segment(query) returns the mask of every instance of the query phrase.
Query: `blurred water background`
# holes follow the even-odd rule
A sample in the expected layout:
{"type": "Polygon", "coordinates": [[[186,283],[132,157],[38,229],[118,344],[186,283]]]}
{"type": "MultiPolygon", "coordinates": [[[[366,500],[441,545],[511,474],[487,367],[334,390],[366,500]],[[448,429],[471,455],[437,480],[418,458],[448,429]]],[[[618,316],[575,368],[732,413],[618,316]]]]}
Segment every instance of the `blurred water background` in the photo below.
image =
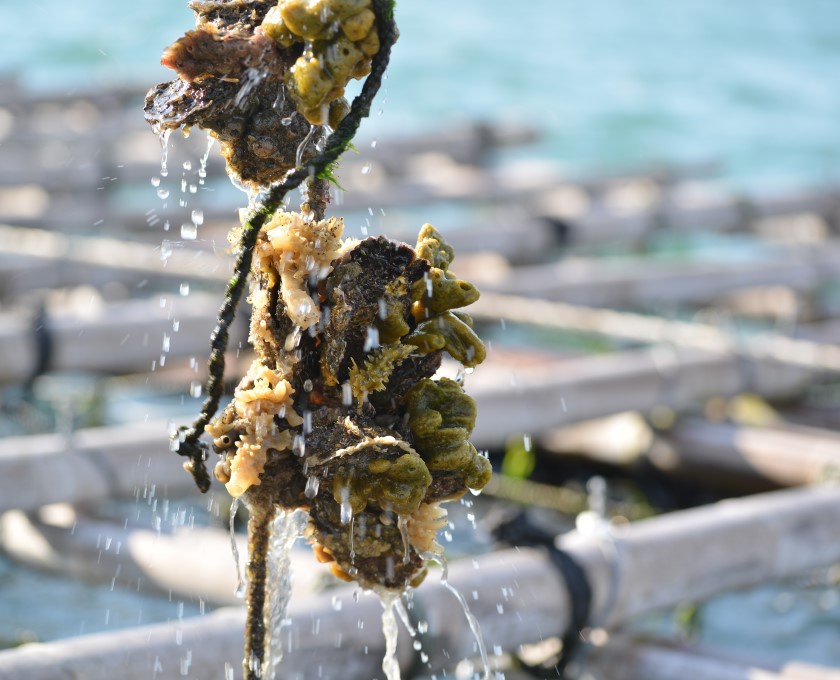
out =
{"type": "MultiPolygon", "coordinates": [[[[622,169],[656,161],[721,160],[725,179],[739,186],[788,186],[840,180],[840,6],[833,0],[688,0],[677,3],[660,0],[573,2],[566,0],[530,0],[521,3],[498,0],[404,0],[397,5],[402,33],[379,105],[382,113],[364,126],[365,134],[409,133],[464,119],[531,121],[547,134],[537,152],[563,161],[574,172],[622,169]]],[[[2,0],[0,73],[17,73],[30,87],[54,90],[88,89],[110,84],[151,84],[171,77],[158,63],[162,49],[192,25],[192,14],[181,0],[147,0],[142,3],[42,0],[35,10],[31,4],[2,0]]]]}
{"type": "MultiPolygon", "coordinates": [[[[510,120],[534,123],[545,135],[537,147],[515,152],[559,160],[573,173],[621,170],[656,162],[721,161],[723,180],[736,188],[805,186],[840,181],[840,4],[835,0],[687,0],[677,3],[660,0],[569,2],[565,0],[532,0],[517,3],[498,0],[402,0],[397,7],[402,33],[378,107],[363,129],[366,137],[409,134],[464,120],[510,120]]],[[[162,50],[192,25],[192,16],[182,0],[146,0],[140,4],[95,0],[43,0],[36,4],[0,0],[0,76],[14,76],[31,89],[70,93],[114,85],[135,85],[143,89],[171,76],[158,62],[162,50]]],[[[0,601],[0,646],[32,638],[46,639],[178,617],[180,603],[113,592],[106,587],[75,585],[71,601],[58,579],[16,571],[8,562],[0,561],[4,584],[0,601]],[[39,592],[42,608],[26,593],[39,592]]],[[[835,589],[819,588],[790,604],[787,587],[766,587],[749,594],[726,596],[709,605],[702,635],[707,642],[739,645],[770,661],[788,658],[784,640],[794,637],[797,656],[819,663],[840,664],[834,647],[837,599],[835,589]],[[771,615],[793,610],[795,616],[782,619],[771,615]]],[[[150,401],[137,408],[155,409],[150,401]]]]}

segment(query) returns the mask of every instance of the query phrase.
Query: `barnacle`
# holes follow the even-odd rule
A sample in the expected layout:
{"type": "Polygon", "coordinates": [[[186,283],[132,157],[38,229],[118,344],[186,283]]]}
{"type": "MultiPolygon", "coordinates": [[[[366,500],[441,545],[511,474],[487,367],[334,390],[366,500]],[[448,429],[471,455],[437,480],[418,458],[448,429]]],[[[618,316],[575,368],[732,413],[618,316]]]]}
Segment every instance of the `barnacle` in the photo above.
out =
{"type": "Polygon", "coordinates": [[[304,50],[286,76],[286,85],[300,112],[312,125],[322,125],[328,122],[333,127],[340,121],[343,105],[331,106],[334,101],[341,101],[346,86],[351,78],[362,78],[370,72],[371,59],[380,49],[375,13],[371,10],[371,0],[281,0],[267,14],[261,26],[262,32],[279,46],[287,50],[301,43],[304,50]]]}

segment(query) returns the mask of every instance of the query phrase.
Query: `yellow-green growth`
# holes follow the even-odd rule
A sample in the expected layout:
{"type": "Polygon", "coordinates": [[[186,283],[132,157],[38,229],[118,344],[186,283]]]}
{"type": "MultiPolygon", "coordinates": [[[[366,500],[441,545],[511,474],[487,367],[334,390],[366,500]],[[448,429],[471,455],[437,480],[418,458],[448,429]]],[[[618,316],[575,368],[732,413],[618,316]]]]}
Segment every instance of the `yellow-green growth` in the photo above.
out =
{"type": "Polygon", "coordinates": [[[362,368],[358,367],[354,360],[350,369],[349,382],[353,396],[361,402],[368,394],[385,389],[395,367],[404,360],[415,350],[415,346],[396,343],[382,346],[369,355],[362,368]]]}
{"type": "Polygon", "coordinates": [[[401,515],[411,515],[417,510],[432,481],[431,475],[422,458],[416,453],[406,453],[393,460],[386,458],[377,458],[369,462],[366,468],[354,468],[347,474],[337,474],[333,482],[333,494],[336,502],[342,503],[345,496],[354,513],[361,512],[371,503],[383,509],[388,508],[401,515]]]}
{"type": "Polygon", "coordinates": [[[379,339],[382,344],[388,344],[396,342],[411,330],[405,319],[405,297],[408,292],[408,285],[405,277],[401,276],[386,284],[383,297],[381,301],[382,308],[375,323],[379,334],[379,339]]]}
{"type": "Polygon", "coordinates": [[[427,353],[441,349],[445,349],[452,357],[467,367],[474,367],[483,362],[486,357],[486,350],[484,344],[466,321],[469,317],[465,314],[448,311],[419,324],[413,333],[404,339],[405,343],[415,345],[422,353],[427,353]]]}
{"type": "Polygon", "coordinates": [[[479,299],[480,293],[473,284],[458,278],[453,274],[440,268],[433,267],[426,275],[412,286],[412,298],[422,304],[424,309],[433,314],[439,314],[449,310],[464,307],[473,303],[479,299]]]}
{"type": "Polygon", "coordinates": [[[429,261],[432,266],[440,269],[447,270],[449,266],[454,259],[454,249],[446,243],[438,230],[430,224],[427,223],[421,227],[415,249],[417,255],[429,261]]]}
{"type": "Polygon", "coordinates": [[[486,351],[482,342],[472,329],[472,320],[467,314],[451,311],[471,304],[479,299],[479,292],[475,286],[455,276],[447,270],[454,259],[454,250],[431,224],[426,224],[421,228],[415,250],[418,256],[427,260],[432,265],[430,271],[412,285],[411,296],[414,301],[412,312],[418,324],[414,332],[402,341],[415,345],[423,354],[443,349],[467,367],[473,367],[481,363],[486,357],[486,351]]]}
{"type": "Polygon", "coordinates": [[[466,394],[458,383],[443,377],[438,383],[430,379],[423,379],[407,393],[406,400],[409,417],[408,424],[413,436],[413,442],[429,469],[435,471],[458,472],[464,475],[465,483],[469,488],[481,489],[491,478],[491,468],[488,460],[479,454],[468,440],[474,426],[477,413],[474,400],[466,394]]]}
{"type": "Polygon", "coordinates": [[[278,4],[268,12],[261,26],[263,33],[285,49],[297,43],[304,43],[304,52],[287,75],[286,84],[299,112],[313,125],[330,124],[334,129],[346,112],[346,106],[332,107],[330,103],[343,97],[345,87],[351,78],[361,78],[369,74],[372,58],[380,49],[375,13],[371,9],[371,0],[279,0],[278,4]]]}

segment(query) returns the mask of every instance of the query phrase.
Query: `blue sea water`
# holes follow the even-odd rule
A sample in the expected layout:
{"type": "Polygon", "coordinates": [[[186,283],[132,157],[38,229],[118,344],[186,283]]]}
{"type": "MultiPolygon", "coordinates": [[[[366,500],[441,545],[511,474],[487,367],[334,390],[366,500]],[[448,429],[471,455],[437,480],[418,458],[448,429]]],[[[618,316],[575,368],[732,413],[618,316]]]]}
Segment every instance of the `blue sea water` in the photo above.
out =
{"type": "MultiPolygon", "coordinates": [[[[431,128],[451,121],[477,118],[527,121],[544,131],[544,141],[530,152],[562,161],[572,173],[627,168],[658,161],[720,160],[727,180],[741,186],[799,186],[840,180],[840,4],[835,0],[681,0],[594,0],[586,3],[567,0],[399,0],[398,17],[402,32],[379,106],[382,112],[366,124],[365,134],[372,137],[431,128]]],[[[145,0],[141,4],[103,0],[42,0],[36,4],[0,0],[0,74],[16,74],[32,87],[65,90],[115,83],[135,83],[142,88],[170,77],[158,63],[161,50],[193,24],[184,0],[145,0]]]]}

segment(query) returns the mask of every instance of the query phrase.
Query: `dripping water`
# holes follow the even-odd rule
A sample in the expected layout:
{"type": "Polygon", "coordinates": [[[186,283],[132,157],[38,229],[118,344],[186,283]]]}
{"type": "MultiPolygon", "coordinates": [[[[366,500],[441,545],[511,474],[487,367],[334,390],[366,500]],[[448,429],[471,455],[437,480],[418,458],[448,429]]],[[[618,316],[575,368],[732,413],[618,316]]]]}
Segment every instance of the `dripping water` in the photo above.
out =
{"type": "Polygon", "coordinates": [[[282,660],[283,648],[280,632],[284,626],[288,624],[286,616],[292,590],[292,581],[290,553],[295,540],[302,535],[306,524],[306,513],[299,510],[289,512],[278,511],[271,528],[268,552],[268,572],[265,615],[266,638],[265,643],[263,668],[268,670],[267,676],[270,680],[275,678],[277,667],[282,660]]]}
{"type": "Polygon", "coordinates": [[[211,135],[207,135],[207,146],[204,154],[200,159],[200,165],[198,173],[199,179],[199,183],[203,184],[206,177],[207,171],[206,169],[210,153],[214,144],[215,140],[211,135]]]}
{"type": "Polygon", "coordinates": [[[300,144],[297,149],[296,156],[296,167],[300,167],[302,163],[303,155],[308,145],[312,139],[316,131],[319,129],[318,126],[312,125],[308,133],[304,139],[300,144]]]}
{"type": "Polygon", "coordinates": [[[231,503],[229,515],[229,524],[231,548],[234,561],[237,579],[237,586],[235,592],[236,597],[243,598],[245,594],[246,586],[241,568],[239,552],[235,535],[235,518],[239,507],[240,501],[237,497],[231,503]]]}
{"type": "Polygon", "coordinates": [[[398,520],[398,525],[402,539],[403,549],[403,564],[408,564],[410,561],[410,543],[408,531],[409,515],[399,515],[398,520]]]}
{"type": "Polygon", "coordinates": [[[382,628],[386,643],[386,648],[382,663],[382,667],[387,680],[400,680],[400,669],[396,654],[397,647],[398,631],[395,609],[399,595],[391,591],[383,590],[378,593],[381,599],[383,607],[382,622],[382,628]]]}
{"type": "Polygon", "coordinates": [[[455,596],[462,608],[474,637],[477,645],[484,671],[482,675],[482,680],[491,680],[491,672],[488,655],[485,643],[478,620],[469,608],[468,604],[463,594],[448,581],[448,564],[444,556],[440,554],[431,552],[427,552],[422,555],[425,560],[429,561],[433,561],[439,564],[441,568],[441,575],[440,580],[441,584],[455,596]]]}
{"type": "Polygon", "coordinates": [[[169,141],[172,131],[171,129],[165,129],[160,133],[161,155],[161,162],[160,177],[168,177],[168,166],[167,168],[168,158],[169,141]]]}

